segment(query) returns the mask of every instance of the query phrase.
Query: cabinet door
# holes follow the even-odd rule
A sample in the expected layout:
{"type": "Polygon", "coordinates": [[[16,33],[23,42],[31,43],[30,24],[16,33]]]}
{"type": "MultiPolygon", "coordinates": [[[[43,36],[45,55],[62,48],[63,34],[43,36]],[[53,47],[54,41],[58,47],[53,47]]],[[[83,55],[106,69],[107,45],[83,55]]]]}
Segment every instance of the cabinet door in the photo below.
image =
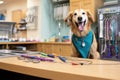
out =
{"type": "Polygon", "coordinates": [[[92,13],[93,19],[94,21],[98,20],[96,19],[97,9],[103,6],[104,0],[70,0],[70,11],[72,11],[79,8],[84,8],[82,9],[88,10],[92,13]]]}
{"type": "Polygon", "coordinates": [[[90,12],[94,21],[95,21],[96,14],[94,14],[95,12],[94,4],[94,0],[83,0],[82,2],[81,0],[81,5],[82,3],[81,8],[85,9],[85,10],[90,12]]]}
{"type": "Polygon", "coordinates": [[[60,45],[58,44],[53,44],[52,50],[52,54],[53,53],[57,55],[60,55],[61,51],[60,45]]]}
{"type": "Polygon", "coordinates": [[[93,0],[85,0],[81,1],[81,3],[82,5],[80,6],[84,9],[90,9],[94,7],[93,4],[94,6],[93,0]]]}
{"type": "Polygon", "coordinates": [[[52,53],[52,45],[50,44],[42,44],[42,52],[48,53],[52,53]]]}
{"type": "Polygon", "coordinates": [[[12,21],[16,22],[20,22],[20,21],[22,17],[22,11],[20,10],[15,10],[13,11],[12,12],[12,21]]]}
{"type": "Polygon", "coordinates": [[[43,52],[42,48],[42,44],[37,44],[37,51],[43,52]]]}
{"type": "Polygon", "coordinates": [[[76,9],[80,9],[81,7],[81,3],[79,2],[71,2],[70,5],[70,11],[74,11],[76,9]]]}
{"type": "Polygon", "coordinates": [[[64,56],[71,56],[72,52],[72,45],[70,44],[66,45],[61,45],[61,55],[64,56]]]}
{"type": "Polygon", "coordinates": [[[77,9],[81,9],[79,8],[84,9],[90,9],[94,7],[94,0],[71,0],[70,3],[70,9],[71,11],[77,9]]]}

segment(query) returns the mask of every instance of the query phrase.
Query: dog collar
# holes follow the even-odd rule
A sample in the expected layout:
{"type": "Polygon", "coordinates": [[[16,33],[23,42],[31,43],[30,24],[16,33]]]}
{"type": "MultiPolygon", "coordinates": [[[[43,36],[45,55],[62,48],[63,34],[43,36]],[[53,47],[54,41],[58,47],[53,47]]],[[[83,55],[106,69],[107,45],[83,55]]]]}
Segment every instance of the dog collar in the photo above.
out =
{"type": "Polygon", "coordinates": [[[91,29],[90,32],[84,37],[77,37],[77,36],[73,34],[72,37],[72,42],[75,47],[79,53],[83,58],[87,58],[90,50],[91,45],[93,41],[93,33],[91,29]]]}

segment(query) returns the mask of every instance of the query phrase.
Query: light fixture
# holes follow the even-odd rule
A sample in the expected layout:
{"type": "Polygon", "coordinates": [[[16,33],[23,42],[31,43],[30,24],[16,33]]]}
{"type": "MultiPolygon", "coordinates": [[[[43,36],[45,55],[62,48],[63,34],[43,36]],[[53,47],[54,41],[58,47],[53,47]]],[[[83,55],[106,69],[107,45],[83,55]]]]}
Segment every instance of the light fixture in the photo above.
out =
{"type": "Polygon", "coordinates": [[[5,2],[1,0],[0,0],[0,4],[3,4],[5,2]]]}

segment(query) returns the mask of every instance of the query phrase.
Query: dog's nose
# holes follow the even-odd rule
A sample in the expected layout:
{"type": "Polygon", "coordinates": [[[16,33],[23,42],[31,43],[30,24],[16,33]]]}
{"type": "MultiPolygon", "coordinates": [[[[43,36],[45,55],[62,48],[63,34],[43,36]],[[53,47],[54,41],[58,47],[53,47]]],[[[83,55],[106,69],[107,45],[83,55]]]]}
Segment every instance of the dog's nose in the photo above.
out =
{"type": "Polygon", "coordinates": [[[78,17],[78,21],[82,21],[82,17],[78,17]]]}

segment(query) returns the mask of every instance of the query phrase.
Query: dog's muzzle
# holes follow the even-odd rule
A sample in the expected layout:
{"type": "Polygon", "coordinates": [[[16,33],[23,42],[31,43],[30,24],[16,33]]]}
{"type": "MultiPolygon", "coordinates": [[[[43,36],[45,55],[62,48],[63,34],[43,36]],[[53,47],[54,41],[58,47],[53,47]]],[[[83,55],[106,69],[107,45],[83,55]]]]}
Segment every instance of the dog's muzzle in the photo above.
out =
{"type": "Polygon", "coordinates": [[[84,25],[85,27],[86,19],[85,21],[81,22],[83,21],[79,21],[78,24],[76,21],[77,28],[78,26],[79,31],[83,31],[84,29],[84,25]]]}

